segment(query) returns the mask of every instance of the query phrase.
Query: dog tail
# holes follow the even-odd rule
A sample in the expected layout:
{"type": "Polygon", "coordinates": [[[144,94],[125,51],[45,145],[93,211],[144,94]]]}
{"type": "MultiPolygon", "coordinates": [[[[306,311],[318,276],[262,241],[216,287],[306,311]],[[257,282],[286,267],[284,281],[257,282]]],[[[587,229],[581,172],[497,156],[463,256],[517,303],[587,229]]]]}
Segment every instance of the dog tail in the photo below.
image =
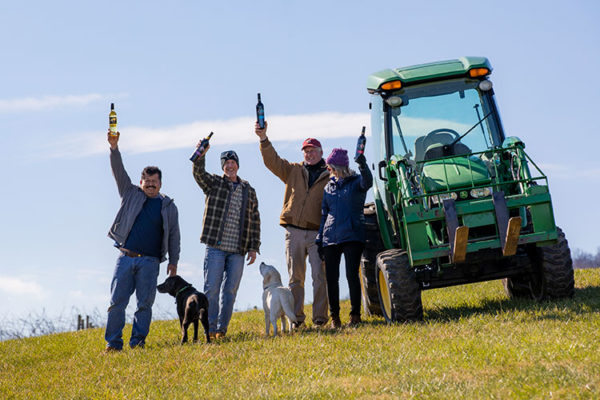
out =
{"type": "Polygon", "coordinates": [[[191,300],[185,309],[185,315],[184,313],[183,323],[184,325],[192,323],[193,321],[198,319],[199,309],[199,305],[197,300],[191,300]]]}
{"type": "Polygon", "coordinates": [[[294,299],[292,294],[291,291],[285,291],[284,294],[289,300],[290,301],[284,301],[282,302],[282,306],[287,317],[293,322],[297,322],[297,320],[294,309],[295,307],[294,299]]]}

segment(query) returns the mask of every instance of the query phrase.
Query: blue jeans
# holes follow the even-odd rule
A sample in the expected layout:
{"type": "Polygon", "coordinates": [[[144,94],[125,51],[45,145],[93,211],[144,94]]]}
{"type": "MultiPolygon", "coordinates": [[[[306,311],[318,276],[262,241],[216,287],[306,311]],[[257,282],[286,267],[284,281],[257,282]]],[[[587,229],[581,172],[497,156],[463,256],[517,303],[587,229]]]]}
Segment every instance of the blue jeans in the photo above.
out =
{"type": "Polygon", "coordinates": [[[111,285],[111,297],[105,335],[107,345],[116,349],[123,349],[122,332],[125,324],[126,308],[132,294],[136,291],[137,307],[134,316],[131,337],[129,343],[130,347],[143,346],[148,333],[152,316],[152,307],[156,294],[157,279],[159,274],[159,266],[160,262],[158,258],[146,256],[134,258],[123,255],[118,257],[111,285]]]}
{"type": "Polygon", "coordinates": [[[204,290],[209,302],[208,316],[210,333],[226,333],[232,314],[236,296],[242,277],[244,266],[244,256],[240,254],[223,251],[212,247],[207,246],[204,265],[204,290]]]}

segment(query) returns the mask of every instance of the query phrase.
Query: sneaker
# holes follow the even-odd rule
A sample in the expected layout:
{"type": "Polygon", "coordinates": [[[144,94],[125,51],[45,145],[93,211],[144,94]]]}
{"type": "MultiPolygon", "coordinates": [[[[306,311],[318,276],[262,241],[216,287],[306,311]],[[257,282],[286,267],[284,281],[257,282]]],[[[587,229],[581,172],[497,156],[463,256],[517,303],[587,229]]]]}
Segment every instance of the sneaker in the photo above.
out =
{"type": "Polygon", "coordinates": [[[331,325],[330,325],[332,329],[337,329],[341,328],[341,321],[339,317],[340,316],[332,316],[331,321],[331,325]]]}
{"type": "Polygon", "coordinates": [[[357,315],[351,314],[350,316],[350,320],[348,324],[349,327],[355,327],[362,323],[362,321],[360,316],[358,313],[357,315]]]}

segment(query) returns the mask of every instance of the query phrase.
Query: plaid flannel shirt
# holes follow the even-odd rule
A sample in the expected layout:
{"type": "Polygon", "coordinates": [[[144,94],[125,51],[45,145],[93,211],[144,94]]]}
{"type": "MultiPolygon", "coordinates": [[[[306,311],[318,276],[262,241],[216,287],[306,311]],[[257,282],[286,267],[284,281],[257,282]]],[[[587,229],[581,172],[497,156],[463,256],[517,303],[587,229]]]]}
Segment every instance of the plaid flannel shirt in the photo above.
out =
{"type": "MultiPolygon", "coordinates": [[[[205,169],[205,157],[201,156],[194,162],[193,173],[195,180],[206,195],[201,242],[212,247],[220,246],[224,230],[224,225],[231,194],[231,187],[227,177],[208,173],[205,169]]],[[[244,255],[249,251],[259,252],[260,242],[260,217],[258,207],[258,202],[255,191],[248,182],[238,177],[242,190],[242,203],[240,219],[240,254],[244,255]]]]}

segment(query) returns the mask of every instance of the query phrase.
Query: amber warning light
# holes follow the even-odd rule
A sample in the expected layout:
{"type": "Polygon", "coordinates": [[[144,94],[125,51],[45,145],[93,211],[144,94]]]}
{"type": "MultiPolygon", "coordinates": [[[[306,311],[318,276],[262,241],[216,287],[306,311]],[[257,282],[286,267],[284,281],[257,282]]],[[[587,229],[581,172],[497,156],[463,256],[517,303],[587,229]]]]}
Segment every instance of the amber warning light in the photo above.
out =
{"type": "Polygon", "coordinates": [[[473,78],[484,76],[488,75],[490,72],[488,68],[474,68],[469,70],[469,76],[473,78]]]}
{"type": "Polygon", "coordinates": [[[385,90],[391,90],[400,89],[402,86],[402,82],[398,80],[393,81],[387,82],[380,86],[380,89],[385,90]]]}

